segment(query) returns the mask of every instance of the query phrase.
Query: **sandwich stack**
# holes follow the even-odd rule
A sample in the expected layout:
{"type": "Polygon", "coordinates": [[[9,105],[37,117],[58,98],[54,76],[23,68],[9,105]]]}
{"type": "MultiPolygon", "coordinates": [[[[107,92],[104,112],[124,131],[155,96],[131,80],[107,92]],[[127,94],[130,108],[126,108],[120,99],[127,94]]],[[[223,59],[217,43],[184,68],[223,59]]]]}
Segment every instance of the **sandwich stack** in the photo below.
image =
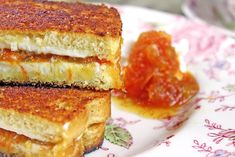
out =
{"type": "Polygon", "coordinates": [[[111,89],[120,89],[122,85],[120,74],[120,64],[119,66],[121,42],[122,42],[121,33],[122,24],[118,13],[116,9],[102,5],[96,5],[77,3],[50,2],[43,0],[0,0],[0,84],[0,152],[6,155],[21,157],[78,157],[98,147],[102,143],[104,134],[105,122],[110,117],[111,89]]]}

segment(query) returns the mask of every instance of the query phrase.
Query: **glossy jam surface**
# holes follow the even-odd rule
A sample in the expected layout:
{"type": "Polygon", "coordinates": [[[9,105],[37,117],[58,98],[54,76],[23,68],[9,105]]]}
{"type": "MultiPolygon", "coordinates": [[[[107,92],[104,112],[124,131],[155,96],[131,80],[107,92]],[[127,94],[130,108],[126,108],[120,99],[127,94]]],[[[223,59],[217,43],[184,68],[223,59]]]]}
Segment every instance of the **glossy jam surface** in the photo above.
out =
{"type": "Polygon", "coordinates": [[[124,69],[124,73],[125,93],[116,92],[116,94],[119,98],[124,97],[133,100],[138,107],[151,108],[176,108],[183,105],[189,101],[199,90],[199,86],[192,74],[188,72],[184,73],[180,71],[180,65],[177,54],[175,50],[171,45],[171,38],[167,33],[161,32],[152,31],[150,32],[145,32],[141,34],[137,41],[133,46],[128,60],[128,65],[124,69]]]}

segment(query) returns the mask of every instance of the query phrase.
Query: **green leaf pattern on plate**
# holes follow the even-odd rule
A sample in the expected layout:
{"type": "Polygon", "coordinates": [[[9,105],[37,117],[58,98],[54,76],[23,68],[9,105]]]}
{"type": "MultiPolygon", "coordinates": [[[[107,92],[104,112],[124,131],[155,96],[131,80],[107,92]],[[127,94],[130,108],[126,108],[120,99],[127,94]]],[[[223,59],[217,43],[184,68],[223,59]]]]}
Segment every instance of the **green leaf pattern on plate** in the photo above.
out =
{"type": "Polygon", "coordinates": [[[106,125],[105,132],[105,139],[114,144],[125,148],[127,149],[131,148],[130,147],[133,143],[133,139],[131,135],[128,130],[127,130],[124,128],[118,126],[114,124],[108,124],[110,125],[106,125]]]}

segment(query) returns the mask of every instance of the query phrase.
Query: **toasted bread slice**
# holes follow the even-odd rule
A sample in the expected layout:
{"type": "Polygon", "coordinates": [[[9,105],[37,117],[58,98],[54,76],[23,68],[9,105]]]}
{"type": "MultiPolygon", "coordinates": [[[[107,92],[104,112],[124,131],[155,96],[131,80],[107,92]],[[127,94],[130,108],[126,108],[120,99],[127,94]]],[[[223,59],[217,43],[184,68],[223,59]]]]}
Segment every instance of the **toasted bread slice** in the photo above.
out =
{"type": "Polygon", "coordinates": [[[81,3],[51,2],[43,0],[0,0],[0,49],[7,48],[14,51],[19,50],[25,50],[29,52],[36,53],[52,54],[75,57],[82,57],[82,58],[94,56],[100,59],[105,59],[114,63],[118,62],[120,58],[120,53],[119,48],[122,42],[121,33],[122,29],[122,25],[119,13],[115,8],[109,7],[102,5],[85,4],[81,3]]]}
{"type": "Polygon", "coordinates": [[[120,73],[120,68],[119,64],[115,64],[108,61],[102,60],[97,59],[99,58],[74,58],[66,57],[51,55],[33,55],[29,53],[25,52],[13,52],[9,50],[5,49],[0,54],[0,79],[2,82],[24,84],[48,84],[48,85],[61,87],[62,86],[71,86],[83,88],[97,89],[98,90],[118,89],[122,88],[122,81],[120,73]]]}
{"type": "Polygon", "coordinates": [[[70,89],[48,88],[19,87],[10,87],[4,86],[0,88],[0,128],[21,134],[33,139],[35,139],[44,142],[57,143],[63,141],[69,142],[73,139],[80,136],[83,132],[87,125],[105,120],[110,114],[110,92],[104,92],[85,90],[70,89]],[[100,109],[96,108],[100,106],[100,109]],[[101,117],[95,117],[101,115],[101,117]]]}
{"type": "Polygon", "coordinates": [[[63,147],[62,148],[60,144],[55,144],[55,145],[48,143],[44,143],[34,140],[33,140],[21,135],[18,135],[15,133],[1,129],[0,130],[0,151],[9,157],[33,157],[31,156],[38,157],[81,157],[84,153],[85,152],[89,152],[97,148],[102,144],[103,140],[105,123],[101,123],[99,124],[95,124],[89,127],[86,130],[81,138],[74,141],[69,145],[66,146],[68,147],[63,147]]]}

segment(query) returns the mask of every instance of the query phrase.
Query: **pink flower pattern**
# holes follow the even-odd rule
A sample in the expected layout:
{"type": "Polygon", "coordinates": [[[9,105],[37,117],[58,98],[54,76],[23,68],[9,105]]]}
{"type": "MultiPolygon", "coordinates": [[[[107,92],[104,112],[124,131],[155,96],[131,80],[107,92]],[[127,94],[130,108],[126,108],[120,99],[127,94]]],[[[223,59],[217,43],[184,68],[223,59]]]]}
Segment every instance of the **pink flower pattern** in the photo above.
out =
{"type": "Polygon", "coordinates": [[[221,143],[223,140],[227,140],[227,142],[226,146],[231,146],[235,147],[235,129],[226,129],[222,128],[222,126],[216,123],[209,121],[211,120],[206,119],[205,122],[207,124],[203,125],[208,128],[210,130],[217,131],[215,132],[211,132],[207,134],[208,136],[213,138],[213,142],[217,144],[221,143]]]}
{"type": "Polygon", "coordinates": [[[220,33],[215,33],[216,30],[202,23],[195,23],[189,22],[186,20],[184,24],[180,25],[180,27],[175,29],[173,33],[174,37],[174,40],[176,43],[183,39],[187,39],[188,43],[189,41],[190,48],[189,50],[190,52],[187,57],[194,59],[191,57],[203,57],[214,56],[218,51],[220,47],[220,43],[227,37],[224,34],[220,33]]]}
{"type": "Polygon", "coordinates": [[[221,107],[215,109],[215,112],[220,112],[231,111],[235,110],[235,106],[223,105],[221,105],[221,107]]]}
{"type": "Polygon", "coordinates": [[[224,102],[226,98],[235,96],[235,93],[231,93],[225,94],[224,95],[220,93],[221,92],[217,90],[215,91],[216,90],[212,90],[209,95],[204,94],[203,96],[198,96],[196,100],[194,100],[198,103],[202,101],[205,101],[209,103],[215,103],[220,102],[218,103],[223,102],[224,102]]]}
{"type": "Polygon", "coordinates": [[[191,146],[199,152],[206,153],[206,156],[204,157],[231,157],[235,156],[235,151],[231,152],[223,149],[219,149],[213,150],[213,148],[212,147],[207,145],[206,143],[202,143],[200,144],[198,140],[194,140],[193,142],[194,144],[195,145],[191,146]]]}

